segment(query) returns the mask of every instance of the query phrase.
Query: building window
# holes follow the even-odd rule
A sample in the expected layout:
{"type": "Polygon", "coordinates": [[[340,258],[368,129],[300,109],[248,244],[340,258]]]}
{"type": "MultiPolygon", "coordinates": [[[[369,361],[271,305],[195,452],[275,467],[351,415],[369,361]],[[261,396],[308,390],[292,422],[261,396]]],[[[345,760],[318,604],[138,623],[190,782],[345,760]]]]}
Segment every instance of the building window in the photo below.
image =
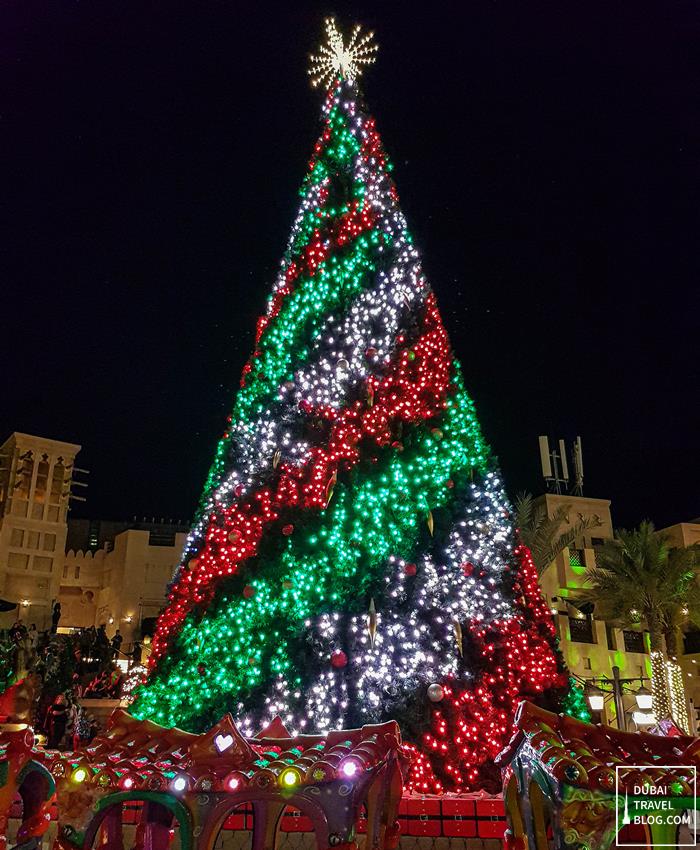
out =
{"type": "Polygon", "coordinates": [[[36,502],[32,504],[31,517],[39,520],[43,519],[44,507],[43,503],[36,502]]]}
{"type": "Polygon", "coordinates": [[[64,564],[63,569],[63,578],[66,579],[68,578],[68,572],[69,568],[67,564],[64,564]]]}
{"type": "Polygon", "coordinates": [[[646,650],[643,632],[636,631],[624,630],[623,633],[625,652],[645,653],[646,650]]]}
{"type": "Polygon", "coordinates": [[[592,618],[589,615],[578,618],[569,617],[570,639],[575,642],[595,643],[592,618]]]}
{"type": "Polygon", "coordinates": [[[21,499],[28,500],[30,491],[34,466],[33,453],[29,451],[19,458],[21,462],[17,466],[17,485],[15,491],[15,496],[21,499]]]}
{"type": "Polygon", "coordinates": [[[597,547],[602,546],[605,542],[603,538],[595,537],[591,537],[591,546],[593,547],[597,547]]]}
{"type": "Polygon", "coordinates": [[[64,480],[64,467],[62,461],[59,459],[54,467],[52,475],[49,501],[51,505],[59,505],[62,493],[64,480]]]}
{"type": "Polygon", "coordinates": [[[29,556],[25,554],[11,552],[8,554],[7,563],[9,568],[17,570],[28,570],[29,556]]]}
{"type": "Polygon", "coordinates": [[[41,460],[37,465],[37,474],[34,492],[34,501],[42,504],[45,502],[48,483],[49,468],[48,457],[47,455],[43,455],[41,460]]]}
{"type": "Polygon", "coordinates": [[[585,568],[585,559],[583,550],[575,549],[569,549],[569,565],[573,568],[585,568]]]}
{"type": "Polygon", "coordinates": [[[59,522],[59,506],[49,505],[48,510],[47,521],[52,522],[59,522]]]}
{"type": "Polygon", "coordinates": [[[684,636],[684,654],[694,654],[700,652],[700,631],[695,630],[687,632],[684,636]]]}
{"type": "Polygon", "coordinates": [[[56,547],[56,535],[52,533],[45,533],[43,539],[43,551],[54,551],[56,547]]]}
{"type": "Polygon", "coordinates": [[[609,650],[617,651],[617,644],[614,627],[607,623],[605,626],[606,632],[607,646],[609,650]]]}
{"type": "Polygon", "coordinates": [[[20,498],[14,498],[12,501],[12,514],[15,516],[26,518],[28,513],[28,501],[23,500],[20,498]]]}
{"type": "Polygon", "coordinates": [[[28,530],[26,536],[26,548],[33,549],[35,550],[39,548],[39,532],[30,530],[28,530]]]}
{"type": "Polygon", "coordinates": [[[166,546],[170,547],[175,545],[175,531],[170,529],[164,529],[153,529],[149,531],[149,546],[166,546]]]}
{"type": "Polygon", "coordinates": [[[35,556],[33,559],[32,569],[37,572],[48,573],[52,572],[53,559],[43,556],[35,556]]]}
{"type": "Polygon", "coordinates": [[[17,547],[21,548],[24,544],[24,530],[19,528],[12,528],[10,538],[10,546],[17,547]]]}
{"type": "Polygon", "coordinates": [[[75,580],[80,578],[80,573],[81,569],[80,564],[75,564],[74,569],[74,576],[75,580]]]}
{"type": "Polygon", "coordinates": [[[585,670],[587,670],[591,671],[592,669],[591,660],[588,656],[583,659],[583,666],[585,670]]]}

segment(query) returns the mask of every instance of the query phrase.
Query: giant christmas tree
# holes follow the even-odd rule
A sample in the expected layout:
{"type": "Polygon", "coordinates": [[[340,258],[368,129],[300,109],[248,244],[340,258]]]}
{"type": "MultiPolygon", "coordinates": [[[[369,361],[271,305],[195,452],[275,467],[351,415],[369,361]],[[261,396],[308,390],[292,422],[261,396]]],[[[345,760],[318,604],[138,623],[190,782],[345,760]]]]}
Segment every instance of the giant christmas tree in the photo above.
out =
{"type": "Polygon", "coordinates": [[[356,79],[377,48],[356,29],[347,44],[329,20],[326,41],[311,69],[327,87],[321,130],[301,192],[301,205],[228,422],[205,486],[198,515],[154,638],[149,677],[132,708],[136,716],[201,732],[228,711],[249,735],[278,715],[291,731],[310,731],[398,719],[413,754],[412,786],[425,790],[493,787],[497,778],[491,761],[509,737],[515,708],[522,697],[554,702],[567,684],[554,644],[553,627],[528,553],[518,542],[498,470],[487,446],[400,206],[388,159],[373,120],[363,107],[356,79]]]}

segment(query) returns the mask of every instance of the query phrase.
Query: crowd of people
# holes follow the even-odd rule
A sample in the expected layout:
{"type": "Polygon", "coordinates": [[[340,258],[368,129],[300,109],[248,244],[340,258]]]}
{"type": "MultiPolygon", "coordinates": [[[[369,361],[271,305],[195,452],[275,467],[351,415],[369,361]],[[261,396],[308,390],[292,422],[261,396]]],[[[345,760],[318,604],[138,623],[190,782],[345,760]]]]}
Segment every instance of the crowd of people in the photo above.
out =
{"type": "MultiPolygon", "coordinates": [[[[98,627],[73,629],[70,635],[63,636],[70,638],[77,663],[97,661],[102,664],[122,658],[128,660],[132,666],[142,663],[143,649],[140,641],[134,641],[131,652],[127,653],[121,651],[123,637],[118,628],[111,638],[107,635],[106,624],[102,624],[98,627]]],[[[17,620],[9,630],[10,649],[13,657],[13,667],[17,673],[22,670],[31,670],[56,633],[56,629],[38,631],[35,624],[25,625],[22,620],[17,620]]]]}
{"type": "Polygon", "coordinates": [[[39,631],[33,623],[27,626],[18,618],[9,630],[0,632],[0,693],[25,677],[30,677],[34,685],[35,698],[33,724],[36,731],[45,734],[48,748],[71,749],[92,739],[97,730],[95,719],[86,713],[81,703],[81,699],[122,698],[125,676],[117,663],[117,659],[127,659],[131,669],[141,665],[143,654],[142,644],[135,640],[129,653],[122,652],[123,638],[118,629],[109,637],[105,623],[99,626],[73,630],[70,634],[59,634],[60,606],[58,602],[58,611],[54,605],[51,629],[39,631]]]}

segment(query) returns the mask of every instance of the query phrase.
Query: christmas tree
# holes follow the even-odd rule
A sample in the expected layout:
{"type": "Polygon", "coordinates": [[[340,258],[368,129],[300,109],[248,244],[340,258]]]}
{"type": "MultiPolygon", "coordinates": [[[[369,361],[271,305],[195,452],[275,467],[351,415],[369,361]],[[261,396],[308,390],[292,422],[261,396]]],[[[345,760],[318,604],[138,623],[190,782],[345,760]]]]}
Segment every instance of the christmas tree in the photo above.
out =
{"type": "Polygon", "coordinates": [[[357,81],[362,66],[373,61],[375,45],[356,28],[347,44],[329,19],[326,42],[312,64],[313,79],[327,86],[320,133],[301,192],[301,205],[229,419],[208,477],[199,512],[154,637],[149,676],[131,709],[136,716],[194,731],[205,730],[229,710],[246,735],[280,717],[291,731],[305,732],[398,719],[412,752],[412,787],[428,790],[497,787],[493,758],[508,740],[518,700],[531,697],[552,707],[568,683],[554,641],[554,629],[527,550],[519,544],[498,469],[485,441],[399,203],[389,161],[372,118],[363,107],[357,81]]]}

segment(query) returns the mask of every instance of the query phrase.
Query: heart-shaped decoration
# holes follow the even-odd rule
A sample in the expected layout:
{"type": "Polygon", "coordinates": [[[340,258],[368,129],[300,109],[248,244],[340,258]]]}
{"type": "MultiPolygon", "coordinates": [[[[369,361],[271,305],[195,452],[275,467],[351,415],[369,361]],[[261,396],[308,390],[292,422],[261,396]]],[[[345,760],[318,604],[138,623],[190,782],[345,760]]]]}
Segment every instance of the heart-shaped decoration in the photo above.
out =
{"type": "Polygon", "coordinates": [[[230,734],[218,734],[215,738],[214,742],[217,749],[219,753],[221,753],[228,749],[233,743],[235,738],[230,734]]]}

